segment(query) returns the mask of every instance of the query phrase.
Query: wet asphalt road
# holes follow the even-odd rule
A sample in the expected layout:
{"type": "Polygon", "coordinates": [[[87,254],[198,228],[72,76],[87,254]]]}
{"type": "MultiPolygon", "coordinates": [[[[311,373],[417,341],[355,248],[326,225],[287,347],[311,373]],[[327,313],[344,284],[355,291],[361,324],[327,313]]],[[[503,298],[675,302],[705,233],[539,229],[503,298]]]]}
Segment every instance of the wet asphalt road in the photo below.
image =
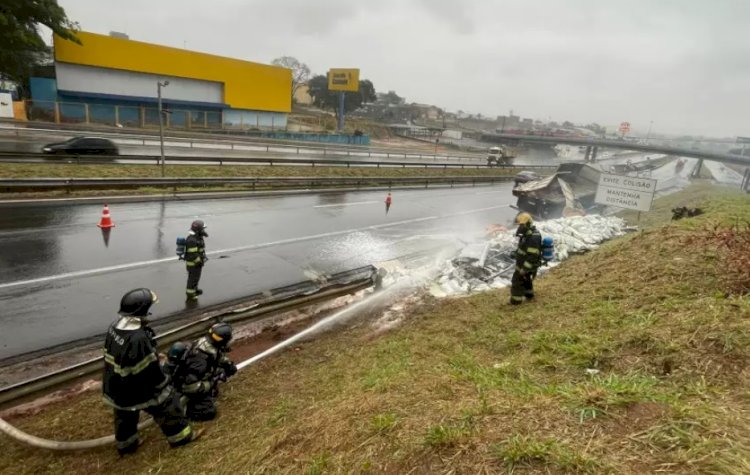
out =
{"type": "Polygon", "coordinates": [[[154,309],[154,319],[184,310],[185,265],[174,258],[175,238],[184,236],[193,218],[205,219],[210,237],[206,240],[209,259],[200,284],[205,292],[198,305],[206,306],[308,279],[311,275],[345,270],[436,247],[460,236],[480,236],[488,223],[509,224],[513,218],[511,183],[488,187],[393,192],[394,202],[388,216],[383,207],[384,191],[223,200],[118,204],[110,207],[116,227],[111,230],[107,243],[97,225],[102,205],[53,206],[2,208],[0,215],[0,309],[0,359],[103,333],[114,318],[123,292],[142,286],[156,290],[161,301],[154,309]]]}

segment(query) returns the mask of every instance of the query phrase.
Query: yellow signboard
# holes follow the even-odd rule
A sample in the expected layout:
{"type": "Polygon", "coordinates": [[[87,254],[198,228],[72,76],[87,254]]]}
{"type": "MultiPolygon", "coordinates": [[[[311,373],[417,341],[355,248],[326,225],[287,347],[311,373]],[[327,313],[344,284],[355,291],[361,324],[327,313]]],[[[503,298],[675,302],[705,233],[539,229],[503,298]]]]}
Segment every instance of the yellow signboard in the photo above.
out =
{"type": "Polygon", "coordinates": [[[328,89],[332,91],[342,91],[357,92],[359,89],[359,69],[330,69],[328,73],[328,89]]]}

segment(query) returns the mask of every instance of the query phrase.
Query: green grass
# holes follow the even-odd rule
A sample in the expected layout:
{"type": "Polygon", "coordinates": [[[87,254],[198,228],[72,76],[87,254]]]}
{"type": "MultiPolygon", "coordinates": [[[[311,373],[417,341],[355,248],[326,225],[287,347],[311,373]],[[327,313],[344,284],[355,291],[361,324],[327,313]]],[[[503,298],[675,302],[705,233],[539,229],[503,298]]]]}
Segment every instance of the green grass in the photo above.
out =
{"type": "Polygon", "coordinates": [[[517,468],[531,468],[535,465],[550,467],[562,472],[575,473],[591,473],[604,471],[604,467],[596,460],[573,450],[566,446],[552,439],[539,439],[529,436],[522,436],[517,434],[512,437],[492,447],[493,456],[502,461],[509,470],[517,468]]]}
{"type": "MultiPolygon", "coordinates": [[[[420,305],[408,309],[404,325],[377,336],[366,323],[333,332],[242,371],[224,387],[218,420],[204,424],[206,435],[198,444],[171,451],[157,429],[146,429],[147,441],[136,456],[119,460],[112,448],[69,454],[58,454],[27,448],[1,437],[0,473],[88,472],[93,473],[437,473],[750,473],[750,378],[750,298],[736,291],[736,280],[750,276],[726,273],[746,257],[750,248],[725,248],[724,233],[750,217],[750,198],[726,189],[700,185],[658,202],[642,229],[556,267],[537,281],[537,302],[516,307],[507,307],[508,289],[448,300],[423,299],[420,305]],[[669,223],[671,206],[682,204],[704,207],[705,216],[669,223]]],[[[51,406],[40,414],[15,418],[12,422],[34,434],[61,439],[82,439],[111,433],[111,416],[95,393],[51,406]]]]}

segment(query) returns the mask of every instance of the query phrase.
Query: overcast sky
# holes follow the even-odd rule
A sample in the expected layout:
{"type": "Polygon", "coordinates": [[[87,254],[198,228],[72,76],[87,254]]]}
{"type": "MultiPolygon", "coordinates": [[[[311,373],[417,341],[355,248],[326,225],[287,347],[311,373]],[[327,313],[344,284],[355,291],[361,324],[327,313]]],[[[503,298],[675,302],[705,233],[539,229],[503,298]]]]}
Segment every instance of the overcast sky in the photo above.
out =
{"type": "Polygon", "coordinates": [[[359,67],[363,78],[370,79],[379,93],[394,90],[410,102],[433,103],[450,111],[462,110],[494,117],[512,111],[524,117],[616,126],[622,121],[630,121],[635,132],[645,133],[651,121],[655,132],[750,136],[750,1],[741,0],[223,0],[58,0],[72,20],[80,23],[82,30],[105,34],[112,30],[126,32],[132,39],[265,63],[281,55],[295,56],[319,74],[332,67],[359,67]]]}

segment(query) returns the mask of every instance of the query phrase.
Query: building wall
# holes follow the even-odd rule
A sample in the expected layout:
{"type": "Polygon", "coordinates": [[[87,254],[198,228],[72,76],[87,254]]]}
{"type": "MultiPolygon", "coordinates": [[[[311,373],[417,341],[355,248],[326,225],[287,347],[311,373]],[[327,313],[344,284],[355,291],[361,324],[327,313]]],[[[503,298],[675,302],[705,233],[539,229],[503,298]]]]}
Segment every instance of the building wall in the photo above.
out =
{"type": "Polygon", "coordinates": [[[98,94],[102,96],[122,96],[157,100],[157,80],[169,79],[169,86],[162,88],[162,96],[164,100],[176,100],[194,103],[203,103],[223,107],[224,89],[224,84],[220,82],[196,80],[171,76],[167,77],[150,74],[62,63],[56,63],[57,89],[61,94],[78,93],[82,95],[98,94]]]}
{"type": "Polygon", "coordinates": [[[275,113],[235,110],[229,109],[224,111],[224,125],[231,128],[241,128],[245,129],[260,128],[267,128],[282,129],[286,128],[287,122],[287,114],[281,113],[275,113]]]}
{"type": "Polygon", "coordinates": [[[291,70],[284,68],[211,55],[85,32],[76,33],[82,44],[78,44],[54,36],[55,61],[65,63],[172,77],[223,83],[223,103],[232,108],[279,112],[291,112],[291,70]]]}

